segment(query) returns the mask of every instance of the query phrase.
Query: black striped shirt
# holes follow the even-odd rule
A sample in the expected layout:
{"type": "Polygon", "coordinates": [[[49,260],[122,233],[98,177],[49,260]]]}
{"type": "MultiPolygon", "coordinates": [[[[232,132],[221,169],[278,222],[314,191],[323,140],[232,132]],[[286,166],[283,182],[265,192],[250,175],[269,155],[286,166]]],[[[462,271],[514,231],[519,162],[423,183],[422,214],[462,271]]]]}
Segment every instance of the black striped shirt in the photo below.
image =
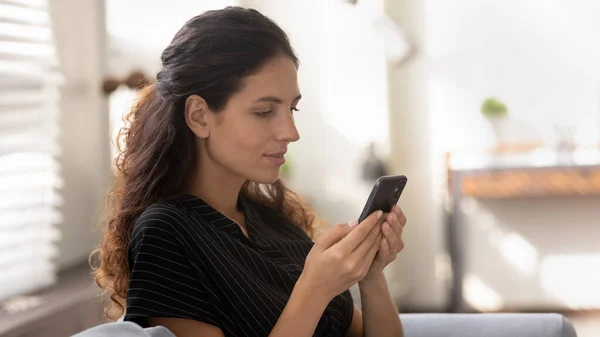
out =
{"type": "MultiPolygon", "coordinates": [[[[129,246],[130,283],[128,291],[125,321],[132,321],[146,328],[149,317],[165,317],[193,319],[219,327],[226,336],[267,336],[279,318],[303,269],[306,257],[313,245],[312,241],[300,228],[266,208],[242,197],[238,198],[238,209],[245,214],[247,238],[237,224],[197,197],[187,195],[155,204],[144,211],[136,223],[129,246]]],[[[353,301],[349,291],[345,291],[330,302],[323,314],[313,336],[345,336],[351,322],[353,313],[353,301]]]]}

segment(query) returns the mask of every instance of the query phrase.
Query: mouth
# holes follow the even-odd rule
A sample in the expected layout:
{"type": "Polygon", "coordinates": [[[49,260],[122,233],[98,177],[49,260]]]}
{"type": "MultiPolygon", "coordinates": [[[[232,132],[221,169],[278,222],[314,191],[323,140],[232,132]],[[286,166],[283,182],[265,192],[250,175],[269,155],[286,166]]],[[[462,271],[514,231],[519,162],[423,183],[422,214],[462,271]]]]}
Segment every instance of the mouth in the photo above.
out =
{"type": "Polygon", "coordinates": [[[270,157],[281,158],[285,156],[283,155],[285,155],[287,151],[282,151],[278,152],[269,154],[265,154],[265,156],[270,157]]]}
{"type": "Polygon", "coordinates": [[[265,159],[275,166],[280,166],[284,164],[285,162],[285,157],[286,151],[281,151],[279,152],[267,154],[264,155],[265,159]]]}

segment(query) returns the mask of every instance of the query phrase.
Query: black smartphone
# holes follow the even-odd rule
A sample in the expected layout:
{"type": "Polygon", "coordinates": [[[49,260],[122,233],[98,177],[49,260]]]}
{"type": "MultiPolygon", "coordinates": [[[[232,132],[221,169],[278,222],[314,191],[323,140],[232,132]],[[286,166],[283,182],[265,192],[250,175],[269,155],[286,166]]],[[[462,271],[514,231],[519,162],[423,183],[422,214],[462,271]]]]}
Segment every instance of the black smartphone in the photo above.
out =
{"type": "Polygon", "coordinates": [[[376,211],[381,210],[386,213],[390,212],[392,208],[398,201],[407,183],[407,177],[404,175],[396,175],[392,176],[383,176],[377,179],[360,216],[358,222],[360,223],[371,214],[376,211]]]}

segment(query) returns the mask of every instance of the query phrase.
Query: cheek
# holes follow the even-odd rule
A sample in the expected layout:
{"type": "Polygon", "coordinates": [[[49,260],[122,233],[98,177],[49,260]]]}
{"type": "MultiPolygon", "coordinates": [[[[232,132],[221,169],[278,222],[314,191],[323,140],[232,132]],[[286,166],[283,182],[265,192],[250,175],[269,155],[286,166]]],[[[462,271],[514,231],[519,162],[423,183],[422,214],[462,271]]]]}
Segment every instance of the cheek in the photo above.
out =
{"type": "Polygon", "coordinates": [[[211,137],[210,146],[213,158],[217,159],[221,164],[226,166],[233,171],[237,172],[251,170],[260,160],[265,148],[267,141],[265,133],[261,132],[255,132],[247,126],[240,125],[235,127],[222,128],[211,137]]]}
{"type": "Polygon", "coordinates": [[[268,129],[261,124],[257,125],[251,121],[246,121],[246,123],[238,123],[227,128],[223,128],[213,134],[209,139],[209,149],[212,158],[215,162],[236,175],[248,180],[268,184],[272,183],[278,179],[280,171],[279,167],[268,162],[263,156],[266,151],[273,151],[278,149],[271,147],[271,135],[268,129]]]}

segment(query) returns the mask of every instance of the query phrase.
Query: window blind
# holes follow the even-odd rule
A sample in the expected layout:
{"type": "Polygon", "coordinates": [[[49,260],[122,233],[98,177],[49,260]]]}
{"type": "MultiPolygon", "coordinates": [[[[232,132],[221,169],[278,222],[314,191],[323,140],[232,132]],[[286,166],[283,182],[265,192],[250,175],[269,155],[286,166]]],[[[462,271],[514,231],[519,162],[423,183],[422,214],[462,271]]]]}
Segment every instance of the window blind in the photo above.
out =
{"type": "Polygon", "coordinates": [[[31,292],[52,284],[56,273],[53,258],[57,253],[54,244],[61,235],[54,226],[61,221],[61,215],[58,211],[61,201],[60,190],[62,183],[57,157],[60,153],[58,138],[60,132],[59,123],[59,89],[63,81],[58,70],[59,66],[53,39],[47,0],[0,0],[0,301],[15,295],[31,292]]]}

